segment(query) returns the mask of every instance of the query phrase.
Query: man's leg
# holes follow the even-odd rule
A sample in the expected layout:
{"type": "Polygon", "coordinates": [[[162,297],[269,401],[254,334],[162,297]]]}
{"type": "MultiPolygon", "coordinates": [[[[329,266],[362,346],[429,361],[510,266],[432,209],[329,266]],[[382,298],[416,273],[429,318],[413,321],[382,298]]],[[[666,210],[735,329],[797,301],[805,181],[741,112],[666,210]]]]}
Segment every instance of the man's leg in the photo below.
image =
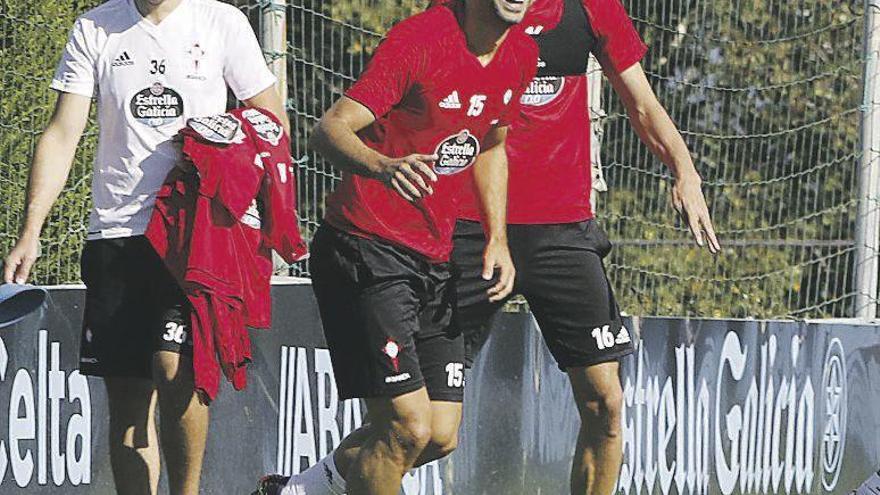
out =
{"type": "MultiPolygon", "coordinates": [[[[446,287],[446,278],[438,274],[434,287],[438,292],[422,310],[419,316],[419,331],[414,340],[421,373],[424,379],[430,402],[429,418],[431,435],[428,443],[415,462],[414,468],[452,454],[457,445],[459,426],[461,421],[464,380],[464,339],[450,324],[452,308],[446,287]]],[[[376,421],[372,410],[368,408],[368,414],[364,426],[347,436],[330,456],[320,461],[300,475],[291,479],[289,484],[298,488],[291,495],[329,495],[345,492],[354,466],[363,448],[375,434],[376,421]]]]}
{"type": "Polygon", "coordinates": [[[157,393],[151,372],[153,322],[159,316],[159,309],[154,306],[150,279],[155,270],[144,261],[144,240],[136,238],[88,240],[82,256],[81,276],[87,287],[80,353],[80,372],[85,375],[103,377],[108,395],[110,459],[117,493],[124,495],[156,494],[161,470],[159,444],[156,426],[157,393]]]}
{"type": "Polygon", "coordinates": [[[156,392],[154,385],[150,380],[138,378],[106,377],[105,382],[109,406],[109,442],[111,466],[117,493],[121,495],[152,495],[157,494],[160,471],[160,454],[155,422],[156,392]]]}
{"type": "Polygon", "coordinates": [[[371,421],[366,438],[349,470],[347,477],[347,494],[352,495],[398,495],[404,474],[412,468],[431,438],[431,406],[426,389],[422,389],[390,399],[367,399],[366,403],[371,416],[371,421]]]}
{"type": "MultiPolygon", "coordinates": [[[[458,444],[458,433],[462,415],[462,403],[457,402],[431,401],[431,437],[427,445],[416,461],[414,467],[418,467],[451,454],[456,448],[458,444]]],[[[371,419],[368,415],[365,425],[345,438],[335,450],[333,454],[336,467],[343,478],[348,479],[348,473],[363,445],[369,436],[371,419]]]]}
{"type": "Polygon", "coordinates": [[[520,286],[537,320],[547,345],[560,367],[568,373],[581,420],[571,478],[571,495],[609,495],[613,493],[620,468],[622,444],[620,433],[622,393],[618,372],[620,358],[633,352],[633,343],[628,330],[623,326],[613,291],[608,281],[602,259],[612,249],[607,237],[594,220],[570,224],[521,226],[510,230],[514,236],[529,240],[528,252],[532,253],[520,271],[525,282],[520,286]]]}
{"type": "Polygon", "coordinates": [[[571,495],[609,495],[614,493],[622,459],[621,417],[622,401],[622,391],[618,374],[619,364],[615,361],[587,367],[570,368],[567,372],[571,383],[575,401],[579,411],[581,421],[571,473],[571,495]]]}
{"type": "Polygon", "coordinates": [[[158,397],[162,451],[165,457],[169,480],[169,487],[171,495],[198,495],[199,485],[209,422],[209,407],[200,401],[194,389],[194,376],[191,358],[175,352],[159,351],[153,355],[153,372],[158,397]]]}
{"type": "Polygon", "coordinates": [[[415,463],[415,467],[419,467],[430,462],[444,458],[454,452],[458,445],[458,434],[462,416],[463,406],[461,402],[454,402],[432,401],[431,406],[432,413],[431,420],[431,436],[428,444],[415,463]]]}

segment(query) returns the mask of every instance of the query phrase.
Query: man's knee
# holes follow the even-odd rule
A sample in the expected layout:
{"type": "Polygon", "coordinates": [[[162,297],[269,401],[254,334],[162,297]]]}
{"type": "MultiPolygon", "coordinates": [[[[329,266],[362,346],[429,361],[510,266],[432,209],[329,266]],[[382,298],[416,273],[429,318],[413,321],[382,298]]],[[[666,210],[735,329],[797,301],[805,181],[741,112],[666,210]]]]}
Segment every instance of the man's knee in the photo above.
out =
{"type": "Polygon", "coordinates": [[[619,362],[607,362],[591,366],[570,368],[568,374],[572,386],[572,390],[580,412],[582,421],[582,434],[589,430],[591,435],[601,435],[611,437],[619,437],[621,433],[621,420],[623,404],[623,393],[620,382],[619,373],[619,362]]]}
{"type": "Polygon", "coordinates": [[[582,419],[585,425],[602,425],[601,429],[594,433],[613,438],[620,436],[621,432],[621,419],[623,403],[623,395],[620,387],[610,387],[596,392],[594,396],[586,402],[585,407],[581,408],[584,413],[582,419]]]}
{"type": "Polygon", "coordinates": [[[370,419],[370,436],[377,440],[377,454],[407,469],[413,465],[429,443],[432,435],[432,412],[429,398],[425,389],[421,389],[390,399],[367,399],[368,415],[370,419]]]}
{"type": "Polygon", "coordinates": [[[458,445],[458,430],[457,429],[435,429],[432,433],[431,439],[427,448],[431,454],[431,460],[436,460],[447,456],[454,452],[458,445]]]}
{"type": "Polygon", "coordinates": [[[430,419],[430,412],[426,410],[426,414],[420,415],[414,414],[399,418],[391,423],[390,428],[391,441],[395,444],[395,447],[401,450],[406,457],[412,457],[417,455],[423,451],[431,440],[432,435],[432,431],[430,419]]]}
{"type": "Polygon", "coordinates": [[[602,404],[602,408],[604,412],[603,417],[605,428],[605,434],[610,437],[618,437],[621,433],[621,425],[623,402],[623,393],[619,386],[612,389],[606,392],[600,398],[602,404]]]}

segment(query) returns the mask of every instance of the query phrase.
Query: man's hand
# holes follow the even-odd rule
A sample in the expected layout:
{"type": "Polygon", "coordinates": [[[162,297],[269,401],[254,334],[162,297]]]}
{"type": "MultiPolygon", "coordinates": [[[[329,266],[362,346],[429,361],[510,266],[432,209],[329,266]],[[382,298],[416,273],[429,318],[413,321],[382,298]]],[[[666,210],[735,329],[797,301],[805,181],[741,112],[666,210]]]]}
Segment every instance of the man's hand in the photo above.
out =
{"type": "Polygon", "coordinates": [[[515,278],[515,268],[509,250],[507,243],[504,241],[489,241],[484,251],[484,266],[482,275],[483,279],[488,281],[492,279],[496,268],[499,270],[499,279],[497,283],[487,291],[490,302],[495,302],[503,300],[512,292],[515,278]]]}
{"type": "Polygon", "coordinates": [[[33,265],[36,261],[39,255],[39,238],[32,236],[22,236],[4,260],[4,268],[3,279],[5,283],[9,283],[24,284],[28,278],[33,265]]]}
{"type": "Polygon", "coordinates": [[[406,200],[412,202],[433,194],[433,189],[429,182],[437,182],[437,176],[429,164],[438,159],[437,155],[412,154],[401,158],[383,158],[379,160],[379,166],[376,174],[379,179],[394,190],[406,200]]]}
{"type": "Polygon", "coordinates": [[[716,253],[721,249],[714,231],[706,203],[701,190],[701,180],[695,168],[687,146],[680,133],[666,111],[657,99],[641,65],[637,63],[620,73],[606,73],[611,84],[616,92],[620,96],[630,118],[630,122],[640,138],[663,163],[667,165],[677,178],[672,191],[673,205],[688,225],[697,244],[702,247],[708,241],[709,252],[716,253]]]}
{"type": "Polygon", "coordinates": [[[721,247],[717,239],[704,196],[701,189],[701,178],[695,173],[676,180],[672,192],[672,200],[675,208],[687,224],[696,242],[700,247],[704,246],[704,234],[707,241],[709,250],[714,254],[720,251],[721,247]]]}

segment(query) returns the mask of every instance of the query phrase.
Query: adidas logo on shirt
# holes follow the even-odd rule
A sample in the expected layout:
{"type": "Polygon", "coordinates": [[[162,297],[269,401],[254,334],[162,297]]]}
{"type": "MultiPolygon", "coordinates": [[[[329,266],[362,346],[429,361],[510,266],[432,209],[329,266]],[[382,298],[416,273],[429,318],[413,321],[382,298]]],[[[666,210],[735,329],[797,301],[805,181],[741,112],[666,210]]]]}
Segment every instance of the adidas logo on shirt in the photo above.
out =
{"type": "Polygon", "coordinates": [[[443,99],[439,104],[439,108],[450,109],[461,109],[462,106],[459,97],[457,90],[456,90],[443,99]]]}
{"type": "Polygon", "coordinates": [[[122,54],[118,55],[111,65],[114,67],[130,66],[134,65],[134,61],[127,52],[128,51],[123,51],[122,54]]]}
{"type": "Polygon", "coordinates": [[[631,339],[629,334],[626,328],[622,326],[615,340],[615,344],[623,344],[630,343],[631,339]]]}

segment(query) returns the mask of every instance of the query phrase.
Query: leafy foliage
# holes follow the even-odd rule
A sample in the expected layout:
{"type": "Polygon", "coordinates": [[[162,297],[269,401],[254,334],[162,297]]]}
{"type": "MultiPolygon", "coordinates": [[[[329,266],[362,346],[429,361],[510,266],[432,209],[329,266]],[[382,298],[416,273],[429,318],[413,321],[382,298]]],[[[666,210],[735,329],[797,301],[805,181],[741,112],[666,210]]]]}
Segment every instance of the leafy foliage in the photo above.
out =
{"type": "Polygon", "coordinates": [[[611,193],[600,209],[613,239],[654,241],[655,245],[623,242],[613,258],[613,277],[625,295],[625,306],[634,313],[748,317],[803,316],[844,316],[848,312],[855,210],[855,171],[858,163],[862,57],[862,13],[849,5],[827,0],[804,2],[753,0],[713,0],[709,2],[660,1],[629,2],[631,13],[650,48],[644,63],[658,96],[682,130],[704,179],[711,210],[727,250],[715,259],[686,245],[672,246],[688,237],[676,223],[667,199],[670,182],[664,167],[641,147],[629,127],[618,99],[606,91],[608,117],[603,151],[611,193]]]}
{"type": "MultiPolygon", "coordinates": [[[[75,17],[100,2],[95,1],[4,0],[0,9],[0,77],[4,94],[0,100],[0,196],[4,204],[0,212],[0,253],[6,253],[15,242],[24,208],[24,199],[31,156],[40,134],[50,114],[56,97],[48,85],[75,17]]],[[[86,220],[90,206],[89,197],[89,178],[95,146],[95,127],[89,127],[78,150],[66,189],[50,215],[42,236],[42,255],[35,268],[34,280],[42,284],[55,284],[79,280],[79,254],[85,236],[86,220]]]]}
{"type": "MultiPolygon", "coordinates": [[[[618,245],[610,260],[610,273],[625,311],[636,314],[757,317],[786,316],[845,316],[850,312],[856,177],[859,149],[863,19],[862,4],[822,0],[628,0],[624,1],[650,49],[643,63],[658,96],[682,130],[705,182],[705,190],[726,250],[716,258],[692,246],[669,204],[670,174],[638,141],[618,100],[606,85],[603,155],[610,191],[599,198],[598,215],[618,245]]],[[[424,8],[425,0],[292,0],[288,7],[289,43],[288,51],[289,103],[293,120],[293,155],[300,159],[300,211],[307,234],[315,228],[323,212],[323,200],[339,176],[305,146],[312,124],[358,75],[380,35],[396,21],[424,8]]],[[[3,97],[0,101],[0,194],[5,204],[0,213],[0,252],[5,252],[15,238],[20,219],[30,155],[55,99],[47,85],[74,18],[98,1],[2,0],[0,15],[0,51],[3,97]]],[[[78,153],[68,185],[44,232],[44,252],[35,274],[40,284],[78,280],[78,252],[84,237],[88,208],[88,181],[95,129],[91,127],[78,153]]],[[[254,1],[236,0],[257,23],[260,9],[254,1]]]]}

